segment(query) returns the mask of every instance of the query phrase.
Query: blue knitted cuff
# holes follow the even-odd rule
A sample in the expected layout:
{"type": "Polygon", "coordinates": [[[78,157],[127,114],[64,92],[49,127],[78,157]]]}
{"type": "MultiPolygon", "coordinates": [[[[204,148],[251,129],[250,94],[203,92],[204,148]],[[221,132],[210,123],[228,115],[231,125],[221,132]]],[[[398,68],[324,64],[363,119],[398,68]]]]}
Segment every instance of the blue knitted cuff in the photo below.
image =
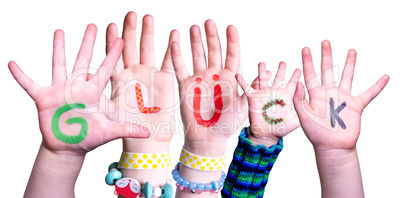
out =
{"type": "Polygon", "coordinates": [[[254,146],[252,142],[247,137],[247,130],[251,130],[247,127],[244,127],[239,137],[239,141],[234,153],[232,163],[231,163],[223,189],[221,192],[223,198],[229,197],[233,198],[238,197],[262,197],[267,183],[269,174],[275,161],[283,147],[283,139],[281,138],[276,145],[273,145],[268,148],[263,145],[258,145],[254,146]]]}
{"type": "Polygon", "coordinates": [[[247,137],[247,130],[252,130],[248,127],[244,127],[241,132],[239,136],[239,143],[246,144],[246,146],[248,149],[248,151],[255,153],[262,153],[265,155],[271,155],[276,152],[278,155],[283,148],[283,138],[280,138],[276,145],[273,145],[269,147],[269,148],[264,145],[256,145],[254,146],[252,142],[247,137]]]}

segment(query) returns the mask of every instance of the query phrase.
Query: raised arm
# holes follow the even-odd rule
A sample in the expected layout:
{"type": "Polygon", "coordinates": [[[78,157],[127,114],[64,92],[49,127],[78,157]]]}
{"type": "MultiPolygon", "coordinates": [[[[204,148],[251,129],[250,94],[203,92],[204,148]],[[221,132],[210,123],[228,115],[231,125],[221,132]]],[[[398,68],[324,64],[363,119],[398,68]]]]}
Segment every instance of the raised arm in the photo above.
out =
{"type": "Polygon", "coordinates": [[[39,124],[43,139],[25,193],[24,197],[74,197],[74,186],[86,154],[97,147],[112,140],[123,137],[149,137],[148,129],[142,129],[138,126],[111,121],[106,115],[110,111],[106,108],[109,101],[102,93],[114,69],[123,47],[123,42],[119,38],[115,40],[108,55],[94,76],[88,74],[88,68],[92,55],[96,34],[96,25],[90,24],[87,28],[71,77],[67,79],[64,50],[64,34],[62,30],[56,30],[54,37],[53,62],[53,72],[52,85],[48,87],[41,87],[31,80],[12,60],[9,64],[9,69],[16,80],[35,102],[38,110],[39,124]]]}
{"type": "Polygon", "coordinates": [[[286,64],[281,62],[272,86],[267,85],[272,72],[266,71],[265,63],[260,63],[258,69],[258,76],[250,87],[240,74],[236,75],[237,80],[247,96],[249,112],[250,126],[243,129],[239,137],[239,142],[235,150],[233,157],[222,192],[222,197],[226,198],[247,197],[263,197],[263,196],[270,172],[277,158],[283,147],[283,142],[282,138],[300,126],[296,113],[293,111],[292,100],[301,72],[297,68],[288,84],[285,80],[286,64]]]}
{"type": "MultiPolygon", "coordinates": [[[[174,113],[175,111],[174,82],[175,77],[170,52],[170,44],[174,41],[179,41],[179,33],[175,29],[171,32],[168,43],[166,53],[160,68],[158,68],[155,62],[154,43],[154,18],[150,15],[143,16],[141,35],[138,49],[137,34],[137,16],[135,12],[129,12],[124,19],[124,24],[122,35],[125,45],[122,52],[122,57],[117,66],[116,75],[112,77],[112,94],[111,98],[114,105],[118,110],[111,115],[111,119],[115,121],[136,123],[148,128],[151,134],[150,139],[145,139],[123,138],[123,152],[119,164],[123,178],[129,178],[138,182],[141,187],[150,186],[151,191],[143,194],[146,198],[152,195],[152,189],[160,189],[167,183],[168,177],[168,168],[172,165],[170,160],[169,149],[169,145],[174,133],[174,113]]],[[[106,51],[109,55],[113,41],[119,36],[116,24],[110,24],[107,30],[106,45],[106,51]]]]}
{"type": "Polygon", "coordinates": [[[185,130],[185,141],[183,147],[183,151],[180,158],[179,170],[172,175],[176,179],[179,186],[175,197],[219,197],[218,191],[223,187],[224,176],[222,174],[226,145],[229,138],[246,118],[245,109],[246,96],[239,96],[235,75],[239,71],[240,59],[240,49],[238,33],[234,26],[229,26],[226,33],[227,39],[227,49],[226,60],[223,65],[221,49],[217,28],[215,24],[212,20],[205,21],[205,30],[208,49],[208,59],[207,61],[202,41],[200,28],[195,25],[191,27],[190,32],[191,46],[193,57],[193,68],[194,74],[190,75],[187,70],[182,57],[178,42],[173,42],[171,49],[173,63],[179,86],[179,93],[181,100],[181,114],[185,130]],[[199,191],[205,191],[200,194],[196,193],[199,191]]]}
{"type": "Polygon", "coordinates": [[[329,198],[352,197],[356,198],[364,196],[360,167],[356,148],[356,144],[360,133],[361,115],[365,107],[378,95],[388,82],[389,76],[385,75],[378,80],[374,85],[365,92],[357,96],[351,96],[352,81],[356,59],[356,50],[349,50],[341,80],[338,87],[336,84],[333,72],[333,67],[331,47],[329,41],[322,41],[322,48],[321,71],[321,84],[314,70],[311,53],[308,47],[302,50],[303,70],[305,82],[309,95],[309,101],[305,98],[303,85],[298,83],[294,99],[294,105],[300,120],[301,125],[307,137],[314,147],[321,184],[322,193],[322,197],[329,198]]]}

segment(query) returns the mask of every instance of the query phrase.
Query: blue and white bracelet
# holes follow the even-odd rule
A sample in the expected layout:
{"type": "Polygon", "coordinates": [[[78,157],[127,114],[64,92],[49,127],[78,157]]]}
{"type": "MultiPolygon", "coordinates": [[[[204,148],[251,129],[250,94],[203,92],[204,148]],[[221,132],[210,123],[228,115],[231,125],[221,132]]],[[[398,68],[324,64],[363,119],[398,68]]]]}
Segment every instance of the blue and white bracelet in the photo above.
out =
{"type": "Polygon", "coordinates": [[[209,183],[199,183],[191,182],[187,180],[180,176],[179,171],[180,166],[180,162],[174,167],[176,168],[172,171],[173,179],[177,182],[176,185],[178,190],[182,191],[200,194],[201,193],[205,191],[211,191],[217,193],[223,188],[223,184],[226,178],[226,174],[223,170],[222,173],[220,180],[211,182],[209,183]]]}

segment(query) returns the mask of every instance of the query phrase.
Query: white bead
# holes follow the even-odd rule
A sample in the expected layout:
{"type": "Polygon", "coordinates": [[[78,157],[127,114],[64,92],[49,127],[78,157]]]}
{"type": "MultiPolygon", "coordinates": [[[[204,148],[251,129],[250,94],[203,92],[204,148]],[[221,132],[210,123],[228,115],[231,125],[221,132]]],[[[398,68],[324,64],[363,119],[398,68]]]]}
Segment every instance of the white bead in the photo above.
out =
{"type": "Polygon", "coordinates": [[[156,197],[160,197],[162,193],[162,192],[161,188],[157,187],[156,186],[153,190],[153,196],[156,197]]]}

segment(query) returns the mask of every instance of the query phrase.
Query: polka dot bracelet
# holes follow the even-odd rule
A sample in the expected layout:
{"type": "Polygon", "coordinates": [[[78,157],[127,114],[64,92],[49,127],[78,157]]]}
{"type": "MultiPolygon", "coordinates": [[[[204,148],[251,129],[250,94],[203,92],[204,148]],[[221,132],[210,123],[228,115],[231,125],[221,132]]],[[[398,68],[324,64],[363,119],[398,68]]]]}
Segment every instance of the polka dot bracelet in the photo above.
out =
{"type": "Polygon", "coordinates": [[[168,152],[160,153],[138,153],[122,152],[122,153],[119,164],[118,163],[118,168],[127,169],[149,170],[156,170],[168,168],[170,165],[170,157],[168,152]]]}
{"type": "Polygon", "coordinates": [[[136,198],[142,195],[146,198],[156,197],[165,198],[173,198],[173,188],[171,184],[167,183],[160,187],[153,187],[148,181],[141,187],[140,183],[136,179],[130,178],[124,178],[118,167],[119,162],[114,162],[108,168],[109,172],[105,178],[105,182],[109,185],[115,185],[115,195],[120,195],[127,198],[136,198]]]}
{"type": "Polygon", "coordinates": [[[223,170],[220,180],[211,182],[212,183],[199,183],[191,182],[187,180],[180,176],[179,171],[180,166],[180,162],[174,167],[176,168],[172,171],[173,179],[177,182],[176,185],[178,190],[188,192],[195,193],[199,194],[203,192],[210,191],[217,193],[223,188],[223,184],[226,178],[225,172],[223,170]]]}
{"type": "Polygon", "coordinates": [[[208,157],[199,156],[190,152],[183,148],[180,155],[180,159],[179,159],[182,164],[190,168],[203,171],[218,171],[222,170],[225,166],[225,156],[218,157],[214,158],[208,157]]]}

